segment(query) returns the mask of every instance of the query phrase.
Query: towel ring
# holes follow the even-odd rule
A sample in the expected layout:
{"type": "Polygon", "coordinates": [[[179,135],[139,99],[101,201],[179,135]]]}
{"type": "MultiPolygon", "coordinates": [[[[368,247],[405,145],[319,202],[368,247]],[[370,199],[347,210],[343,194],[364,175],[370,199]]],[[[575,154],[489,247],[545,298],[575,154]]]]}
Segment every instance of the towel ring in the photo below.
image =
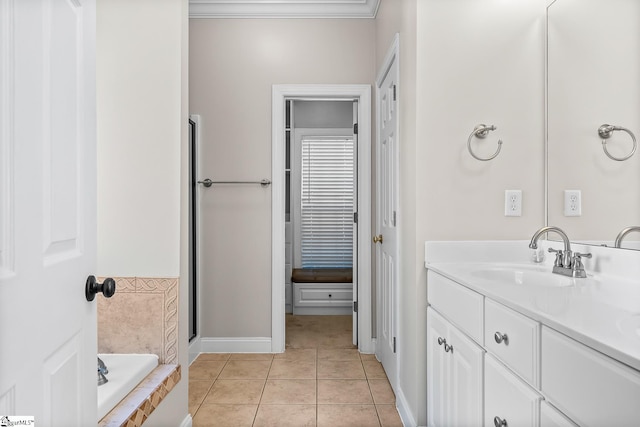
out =
{"type": "Polygon", "coordinates": [[[628,129],[623,127],[604,124],[598,128],[598,134],[602,138],[602,143],[603,149],[606,155],[611,159],[615,161],[624,161],[628,159],[633,156],[637,148],[637,143],[635,135],[628,129]],[[623,157],[616,157],[609,153],[606,146],[606,139],[610,138],[613,132],[620,130],[628,133],[632,140],[633,144],[632,150],[627,156],[623,157]]]}
{"type": "Polygon", "coordinates": [[[471,147],[471,141],[474,136],[481,139],[486,137],[490,131],[496,130],[495,125],[487,126],[483,124],[479,124],[474,128],[473,132],[469,136],[467,145],[469,153],[476,159],[480,161],[488,161],[493,159],[500,153],[502,142],[502,140],[498,140],[498,147],[495,153],[491,156],[487,158],[478,157],[473,151],[471,147]]]}

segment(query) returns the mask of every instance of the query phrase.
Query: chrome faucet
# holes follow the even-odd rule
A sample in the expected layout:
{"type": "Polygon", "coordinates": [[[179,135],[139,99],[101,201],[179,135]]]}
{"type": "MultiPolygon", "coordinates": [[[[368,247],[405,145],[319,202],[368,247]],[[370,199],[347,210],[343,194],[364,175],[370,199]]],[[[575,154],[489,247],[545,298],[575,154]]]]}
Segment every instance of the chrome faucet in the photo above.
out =
{"type": "Polygon", "coordinates": [[[640,226],[631,226],[623,229],[618,235],[615,240],[614,248],[621,248],[621,244],[624,237],[629,233],[635,231],[640,232],[640,226]]]}
{"type": "Polygon", "coordinates": [[[107,380],[106,375],[109,372],[104,362],[98,357],[97,360],[97,378],[98,386],[102,385],[108,382],[108,378],[107,380]]]}
{"type": "Polygon", "coordinates": [[[554,273],[577,278],[585,278],[586,274],[582,261],[582,257],[591,258],[591,254],[572,253],[569,239],[565,232],[558,227],[554,226],[547,226],[539,229],[534,234],[529,245],[530,249],[538,249],[537,243],[542,234],[549,232],[555,232],[560,235],[563,240],[564,250],[556,250],[550,247],[547,251],[556,253],[556,257],[552,271],[554,273]]]}

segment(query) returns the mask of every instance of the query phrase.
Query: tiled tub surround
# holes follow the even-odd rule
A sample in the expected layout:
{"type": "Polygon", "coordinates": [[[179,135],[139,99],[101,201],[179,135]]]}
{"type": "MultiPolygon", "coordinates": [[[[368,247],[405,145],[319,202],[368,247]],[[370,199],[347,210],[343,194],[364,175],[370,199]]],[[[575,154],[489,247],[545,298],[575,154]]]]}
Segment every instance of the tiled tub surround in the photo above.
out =
{"type": "MultiPolygon", "coordinates": [[[[548,254],[542,265],[533,263],[528,241],[509,242],[427,242],[425,246],[425,264],[428,270],[428,318],[432,319],[428,327],[430,347],[434,356],[440,357],[438,336],[457,349],[457,357],[463,357],[463,342],[476,353],[476,368],[467,372],[473,380],[474,397],[466,402],[475,408],[484,401],[484,425],[495,423],[493,415],[506,414],[509,421],[531,426],[572,425],[567,416],[580,425],[630,425],[628,420],[637,420],[640,415],[637,405],[640,394],[640,252],[574,244],[570,247],[574,252],[591,253],[594,257],[584,260],[588,278],[574,279],[551,273],[554,257],[548,254]],[[528,402],[516,413],[508,413],[517,399],[528,402]],[[497,334],[508,333],[509,340],[502,343],[497,334]],[[508,407],[497,408],[506,401],[512,402],[508,407]],[[551,418],[561,423],[548,424],[551,418]],[[523,420],[523,412],[531,417],[523,420]]],[[[540,242],[544,248],[562,249],[562,242],[540,242]]],[[[428,387],[440,387],[433,380],[428,387]]],[[[430,402],[433,408],[438,408],[438,402],[430,402]]]]}
{"type": "Polygon", "coordinates": [[[98,353],[112,353],[157,354],[160,364],[115,407],[100,421],[99,426],[113,426],[139,427],[180,380],[182,371],[177,363],[178,278],[168,278],[113,277],[116,282],[116,293],[110,298],[98,298],[98,353]]]}
{"type": "Polygon", "coordinates": [[[178,278],[169,278],[113,277],[116,282],[116,293],[110,298],[98,298],[98,353],[149,353],[158,355],[160,364],[175,364],[177,360],[178,278]]]}

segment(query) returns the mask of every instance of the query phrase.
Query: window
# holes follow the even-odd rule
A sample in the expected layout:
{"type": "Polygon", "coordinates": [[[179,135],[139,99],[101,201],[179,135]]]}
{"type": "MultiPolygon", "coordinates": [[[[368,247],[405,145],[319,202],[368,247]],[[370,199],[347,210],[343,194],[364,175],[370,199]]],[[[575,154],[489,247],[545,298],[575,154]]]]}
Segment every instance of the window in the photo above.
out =
{"type": "Polygon", "coordinates": [[[339,137],[303,136],[301,143],[301,183],[300,206],[300,244],[302,268],[312,268],[335,267],[348,268],[352,267],[353,249],[353,224],[355,177],[355,162],[354,141],[352,136],[339,137]]]}

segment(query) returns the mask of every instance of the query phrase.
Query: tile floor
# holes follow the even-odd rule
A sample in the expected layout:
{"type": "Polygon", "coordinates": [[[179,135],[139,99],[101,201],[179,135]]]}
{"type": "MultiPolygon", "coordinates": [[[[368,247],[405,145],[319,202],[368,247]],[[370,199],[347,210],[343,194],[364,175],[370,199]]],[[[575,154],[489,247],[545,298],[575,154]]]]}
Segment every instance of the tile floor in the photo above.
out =
{"type": "Polygon", "coordinates": [[[189,407],[194,427],[223,426],[334,427],[403,426],[395,407],[395,397],[382,367],[373,355],[360,354],[351,343],[351,316],[286,316],[286,352],[278,354],[202,354],[191,364],[189,372],[189,407]]]}

